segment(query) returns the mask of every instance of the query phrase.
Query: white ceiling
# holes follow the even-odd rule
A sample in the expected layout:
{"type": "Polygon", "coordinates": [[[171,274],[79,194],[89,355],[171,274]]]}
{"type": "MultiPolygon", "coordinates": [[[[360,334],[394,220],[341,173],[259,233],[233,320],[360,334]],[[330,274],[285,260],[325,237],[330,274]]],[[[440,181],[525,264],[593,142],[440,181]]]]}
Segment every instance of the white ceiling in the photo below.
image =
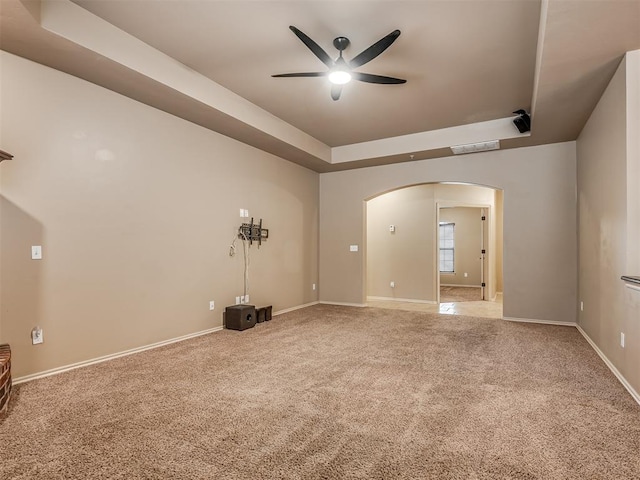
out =
{"type": "Polygon", "coordinates": [[[0,0],[0,48],[78,76],[316,170],[326,171],[449,155],[448,145],[500,138],[503,148],[571,140],[576,138],[626,50],[640,49],[640,0],[579,0],[357,1],[330,1],[80,0],[0,0]],[[327,69],[288,28],[289,24],[300,28],[333,57],[337,57],[332,38],[342,35],[352,40],[344,55],[348,60],[396,28],[402,32],[397,41],[377,58],[356,70],[408,79],[405,85],[374,85],[355,81],[346,86],[339,101],[332,101],[326,78],[271,78],[271,74],[323,70],[327,69]],[[520,107],[534,112],[531,136],[520,136],[507,118],[520,107]]]}

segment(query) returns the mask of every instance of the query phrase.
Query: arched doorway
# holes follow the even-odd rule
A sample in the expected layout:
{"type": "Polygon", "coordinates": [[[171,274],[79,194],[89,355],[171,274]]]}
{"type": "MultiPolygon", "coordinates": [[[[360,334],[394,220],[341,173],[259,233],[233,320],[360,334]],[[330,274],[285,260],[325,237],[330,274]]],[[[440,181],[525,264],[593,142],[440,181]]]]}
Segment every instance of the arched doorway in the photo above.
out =
{"type": "Polygon", "coordinates": [[[481,316],[502,317],[501,295],[502,285],[502,191],[478,185],[430,183],[404,187],[368,199],[366,203],[366,232],[365,287],[367,304],[373,306],[396,307],[445,313],[473,314],[474,307],[481,316]],[[484,236],[478,227],[472,239],[465,237],[470,228],[461,223],[464,216],[457,216],[459,238],[447,247],[452,258],[446,283],[442,281],[441,265],[440,224],[448,217],[442,212],[453,213],[457,207],[466,213],[476,212],[485,217],[484,236]],[[451,302],[440,302],[442,282],[449,286],[458,284],[460,289],[478,289],[478,298],[451,302]],[[473,242],[469,240],[477,240],[477,249],[474,254],[466,251],[473,242]],[[478,275],[472,268],[478,267],[478,275]]]}

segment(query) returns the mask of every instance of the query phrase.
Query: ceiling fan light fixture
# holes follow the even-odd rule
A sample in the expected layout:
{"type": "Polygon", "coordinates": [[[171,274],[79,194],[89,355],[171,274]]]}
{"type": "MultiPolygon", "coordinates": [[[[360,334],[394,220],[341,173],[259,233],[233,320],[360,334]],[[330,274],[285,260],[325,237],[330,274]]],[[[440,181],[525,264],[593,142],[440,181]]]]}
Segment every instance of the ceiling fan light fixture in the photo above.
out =
{"type": "Polygon", "coordinates": [[[328,76],[329,80],[332,84],[339,85],[343,85],[348,83],[351,81],[352,77],[350,73],[344,70],[335,70],[331,72],[328,76]]]}
{"type": "Polygon", "coordinates": [[[314,41],[304,33],[294,26],[288,27],[298,38],[330,71],[320,72],[307,72],[276,74],[271,77],[327,77],[332,85],[331,90],[331,97],[334,101],[339,100],[343,85],[348,83],[352,80],[375,84],[402,84],[407,83],[405,79],[352,71],[354,69],[371,61],[393,44],[400,34],[400,30],[395,30],[367,48],[348,62],[343,58],[343,51],[351,44],[347,37],[341,36],[334,39],[333,45],[339,52],[339,57],[335,60],[314,41]]]}

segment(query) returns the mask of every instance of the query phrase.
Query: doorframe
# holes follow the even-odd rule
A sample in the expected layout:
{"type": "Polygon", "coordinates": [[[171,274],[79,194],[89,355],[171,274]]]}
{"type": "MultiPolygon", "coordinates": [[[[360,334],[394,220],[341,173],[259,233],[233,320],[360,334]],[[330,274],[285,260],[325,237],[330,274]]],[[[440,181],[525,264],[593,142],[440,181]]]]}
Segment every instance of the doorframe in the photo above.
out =
{"type": "MultiPolygon", "coordinates": [[[[493,226],[493,212],[490,204],[477,204],[461,202],[453,200],[437,200],[435,203],[435,215],[436,227],[434,231],[435,238],[433,243],[435,247],[433,254],[434,258],[434,274],[435,276],[434,283],[436,291],[435,296],[437,304],[440,305],[440,293],[439,246],[439,235],[440,213],[440,208],[454,208],[458,207],[469,208],[477,208],[481,210],[486,209],[486,223],[483,228],[486,228],[488,243],[490,243],[491,235],[491,229],[493,226]]],[[[488,271],[493,259],[494,252],[485,245],[486,252],[484,261],[481,264],[481,269],[484,267],[483,263],[486,263],[488,271]]],[[[486,291],[490,292],[491,280],[491,275],[484,271],[484,277],[485,289],[483,295],[486,301],[486,291]]]]}

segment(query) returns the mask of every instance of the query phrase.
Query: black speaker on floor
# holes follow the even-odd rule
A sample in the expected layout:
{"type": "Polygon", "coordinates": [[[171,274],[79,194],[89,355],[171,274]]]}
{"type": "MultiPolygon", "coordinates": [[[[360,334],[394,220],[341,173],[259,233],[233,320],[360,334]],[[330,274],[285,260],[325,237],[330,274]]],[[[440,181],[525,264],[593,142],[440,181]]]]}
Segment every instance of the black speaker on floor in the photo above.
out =
{"type": "Polygon", "coordinates": [[[226,307],[225,312],[225,328],[229,329],[242,331],[255,326],[256,322],[256,311],[255,306],[242,304],[240,305],[235,305],[226,307]]]}

